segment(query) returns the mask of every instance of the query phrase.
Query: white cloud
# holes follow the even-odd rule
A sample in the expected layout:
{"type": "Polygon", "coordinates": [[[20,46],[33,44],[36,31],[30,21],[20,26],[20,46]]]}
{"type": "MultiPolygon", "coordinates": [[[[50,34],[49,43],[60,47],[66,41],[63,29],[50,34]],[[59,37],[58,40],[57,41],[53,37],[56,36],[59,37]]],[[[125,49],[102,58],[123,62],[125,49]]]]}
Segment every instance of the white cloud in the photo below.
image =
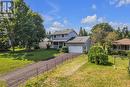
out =
{"type": "Polygon", "coordinates": [[[68,20],[64,19],[63,22],[64,24],[68,24],[68,20]]]}
{"type": "Polygon", "coordinates": [[[97,19],[98,23],[100,23],[107,22],[105,17],[100,17],[97,19]]]}
{"type": "Polygon", "coordinates": [[[127,27],[130,28],[130,24],[126,23],[118,22],[111,22],[113,21],[109,22],[109,23],[113,28],[117,29],[119,26],[121,28],[125,26],[129,26],[127,27]]]}
{"type": "Polygon", "coordinates": [[[64,24],[60,23],[62,22],[54,21],[50,27],[49,26],[48,30],[53,31],[65,29],[65,28],[64,24]]]}
{"type": "Polygon", "coordinates": [[[86,17],[81,20],[81,23],[84,24],[91,24],[96,22],[97,20],[97,15],[95,14],[96,15],[88,16],[86,17]]]}
{"type": "Polygon", "coordinates": [[[111,0],[109,1],[110,5],[116,5],[114,6],[119,7],[130,4],[130,0],[111,0]]]}
{"type": "Polygon", "coordinates": [[[91,16],[88,16],[82,19],[81,22],[82,24],[86,24],[93,25],[97,23],[99,23],[106,22],[106,18],[104,17],[97,17],[97,15],[95,14],[91,16]]]}
{"type": "Polygon", "coordinates": [[[97,10],[95,9],[97,8],[95,4],[93,4],[92,7],[93,10],[97,10]]]}
{"type": "Polygon", "coordinates": [[[54,19],[52,16],[48,15],[43,15],[43,19],[46,21],[53,21],[54,19]]]}

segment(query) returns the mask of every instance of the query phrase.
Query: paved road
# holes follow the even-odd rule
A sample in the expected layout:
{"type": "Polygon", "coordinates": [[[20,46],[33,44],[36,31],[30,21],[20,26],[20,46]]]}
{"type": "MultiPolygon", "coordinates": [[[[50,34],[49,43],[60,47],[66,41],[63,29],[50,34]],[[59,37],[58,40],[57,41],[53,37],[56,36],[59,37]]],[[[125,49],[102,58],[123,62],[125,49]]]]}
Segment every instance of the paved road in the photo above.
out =
{"type": "Polygon", "coordinates": [[[71,53],[66,53],[64,54],[59,56],[54,58],[55,59],[51,59],[46,61],[42,61],[29,65],[28,66],[21,69],[19,69],[15,71],[11,72],[4,76],[2,76],[1,75],[0,80],[6,81],[7,82],[7,86],[10,87],[16,87],[20,84],[24,82],[31,77],[35,76],[39,74],[54,68],[57,66],[55,65],[58,65],[64,62],[65,61],[73,58],[80,55],[81,54],[71,53]]]}

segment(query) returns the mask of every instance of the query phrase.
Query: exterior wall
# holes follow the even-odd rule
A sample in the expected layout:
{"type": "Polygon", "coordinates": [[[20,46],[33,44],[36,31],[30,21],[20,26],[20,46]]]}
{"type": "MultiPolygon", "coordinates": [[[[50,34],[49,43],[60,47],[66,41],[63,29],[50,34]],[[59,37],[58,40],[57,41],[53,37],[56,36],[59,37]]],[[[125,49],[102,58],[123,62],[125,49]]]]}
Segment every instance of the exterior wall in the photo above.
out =
{"type": "MultiPolygon", "coordinates": [[[[61,35],[56,35],[55,39],[53,34],[51,37],[51,40],[68,40],[72,38],[73,37],[77,37],[77,36],[76,32],[72,31],[74,32],[70,32],[69,34],[64,34],[64,36],[63,38],[61,33],[61,35]]],[[[58,49],[59,47],[59,45],[53,45],[53,43],[52,41],[51,48],[55,48],[58,49]]],[[[67,42],[62,42],[65,43],[67,42]]]]}
{"type": "Polygon", "coordinates": [[[121,50],[130,50],[130,45],[113,45],[113,50],[118,50],[116,51],[121,50]]]}
{"type": "Polygon", "coordinates": [[[68,34],[64,34],[64,36],[63,38],[61,33],[61,35],[54,35],[56,36],[55,38],[53,34],[51,37],[51,40],[58,40],[71,39],[72,37],[76,37],[77,36],[76,32],[71,32],[68,34]]]}
{"type": "Polygon", "coordinates": [[[50,44],[52,43],[45,41],[41,42],[39,44],[40,49],[41,48],[47,48],[47,44],[51,45],[50,44]]]}
{"type": "Polygon", "coordinates": [[[40,48],[47,48],[47,44],[51,45],[51,41],[50,43],[48,38],[44,38],[46,39],[42,39],[44,40],[40,42],[39,45],[40,48]]]}
{"type": "Polygon", "coordinates": [[[78,43],[80,44],[77,43],[77,44],[72,43],[74,44],[69,43],[71,44],[67,44],[68,48],[70,46],[82,46],[83,47],[83,51],[84,51],[88,52],[90,48],[91,44],[91,39],[89,39],[83,44],[78,43]]]}
{"type": "Polygon", "coordinates": [[[86,42],[84,46],[85,49],[86,47],[86,52],[88,52],[91,46],[91,39],[89,38],[86,42]]]}
{"type": "Polygon", "coordinates": [[[56,42],[59,44],[55,45],[54,46],[54,42],[51,43],[51,48],[58,49],[62,47],[63,45],[64,47],[65,42],[56,42]]]}

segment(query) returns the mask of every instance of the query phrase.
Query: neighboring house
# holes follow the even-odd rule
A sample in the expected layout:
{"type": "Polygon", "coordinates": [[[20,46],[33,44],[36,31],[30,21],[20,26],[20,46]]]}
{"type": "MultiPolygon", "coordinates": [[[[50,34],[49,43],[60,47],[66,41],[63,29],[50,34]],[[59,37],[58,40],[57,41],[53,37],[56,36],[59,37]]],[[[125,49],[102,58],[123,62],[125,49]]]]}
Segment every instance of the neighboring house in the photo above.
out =
{"type": "Polygon", "coordinates": [[[130,50],[130,39],[126,38],[123,39],[115,41],[111,44],[113,44],[113,50],[130,50]]]}
{"type": "Polygon", "coordinates": [[[65,30],[55,31],[55,32],[51,34],[50,39],[51,44],[51,48],[55,48],[58,49],[64,47],[62,46],[66,46],[66,42],[67,42],[72,39],[78,36],[76,32],[74,30],[70,29],[63,29],[65,30]]]}
{"type": "Polygon", "coordinates": [[[46,39],[42,39],[44,40],[40,42],[39,45],[40,48],[47,48],[47,45],[51,45],[51,43],[50,43],[48,38],[44,38],[46,39]]]}
{"type": "Polygon", "coordinates": [[[79,53],[88,52],[89,48],[90,50],[91,40],[89,36],[83,36],[81,37],[77,37],[74,39],[67,42],[68,50],[69,48],[69,53],[79,53]]]}

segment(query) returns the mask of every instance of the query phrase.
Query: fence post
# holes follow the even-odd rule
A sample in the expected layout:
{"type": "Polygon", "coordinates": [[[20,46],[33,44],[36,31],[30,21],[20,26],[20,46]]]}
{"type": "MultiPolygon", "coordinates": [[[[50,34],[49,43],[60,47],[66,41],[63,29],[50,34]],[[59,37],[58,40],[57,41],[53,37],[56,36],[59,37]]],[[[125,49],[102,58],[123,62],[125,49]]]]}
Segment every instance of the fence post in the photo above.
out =
{"type": "Polygon", "coordinates": [[[63,56],[62,58],[62,64],[63,62],[63,56]]]}
{"type": "MultiPolygon", "coordinates": [[[[38,66],[36,69],[37,78],[37,82],[39,80],[38,75],[39,71],[38,73],[38,66]]],[[[38,87],[38,83],[37,86],[38,87]]]]}
{"type": "Polygon", "coordinates": [[[46,65],[46,71],[48,71],[48,62],[46,65]]]}
{"type": "Polygon", "coordinates": [[[56,58],[55,61],[55,69],[56,67],[57,62],[56,64],[56,58]]]}

